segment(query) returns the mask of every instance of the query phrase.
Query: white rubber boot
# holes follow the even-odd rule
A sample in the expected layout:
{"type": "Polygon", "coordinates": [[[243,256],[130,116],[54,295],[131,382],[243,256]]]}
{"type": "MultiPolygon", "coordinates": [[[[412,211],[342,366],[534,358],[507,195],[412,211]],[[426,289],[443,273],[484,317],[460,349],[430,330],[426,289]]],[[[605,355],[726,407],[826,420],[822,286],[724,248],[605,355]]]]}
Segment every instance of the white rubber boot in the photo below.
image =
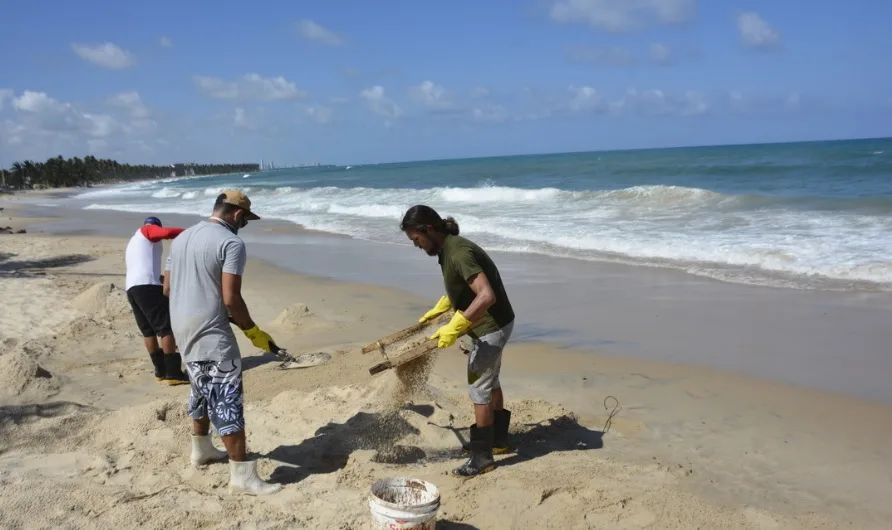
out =
{"type": "Polygon", "coordinates": [[[210,435],[201,436],[192,435],[192,446],[191,461],[192,465],[196,467],[215,461],[221,460],[227,457],[228,453],[224,450],[217,449],[213,444],[210,435]]]}
{"type": "Polygon", "coordinates": [[[277,493],[283,487],[279,484],[274,484],[263,481],[257,474],[256,467],[257,461],[248,461],[242,462],[230,461],[231,478],[229,488],[229,493],[238,493],[250,495],[265,495],[277,493]]]}

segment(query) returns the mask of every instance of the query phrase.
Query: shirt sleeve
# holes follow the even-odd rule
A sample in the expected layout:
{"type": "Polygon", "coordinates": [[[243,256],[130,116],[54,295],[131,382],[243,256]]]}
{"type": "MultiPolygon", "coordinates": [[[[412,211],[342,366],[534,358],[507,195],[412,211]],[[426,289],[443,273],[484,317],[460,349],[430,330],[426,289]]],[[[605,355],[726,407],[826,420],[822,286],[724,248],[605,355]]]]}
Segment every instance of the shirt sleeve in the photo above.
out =
{"type": "Polygon", "coordinates": [[[223,245],[223,263],[222,272],[239,276],[243,275],[246,262],[246,251],[244,242],[240,239],[233,238],[226,241],[223,245]]]}
{"type": "Polygon", "coordinates": [[[466,248],[458,248],[454,250],[452,257],[454,269],[458,272],[465,281],[469,280],[475,275],[479,273],[483,270],[478,261],[471,250],[466,248]]]}
{"type": "Polygon", "coordinates": [[[143,235],[153,243],[166,239],[173,239],[186,229],[180,228],[163,228],[156,225],[143,225],[140,230],[143,235]]]}
{"type": "Polygon", "coordinates": [[[171,257],[169,254],[167,258],[166,257],[165,271],[171,271],[172,269],[172,262],[171,257]]]}

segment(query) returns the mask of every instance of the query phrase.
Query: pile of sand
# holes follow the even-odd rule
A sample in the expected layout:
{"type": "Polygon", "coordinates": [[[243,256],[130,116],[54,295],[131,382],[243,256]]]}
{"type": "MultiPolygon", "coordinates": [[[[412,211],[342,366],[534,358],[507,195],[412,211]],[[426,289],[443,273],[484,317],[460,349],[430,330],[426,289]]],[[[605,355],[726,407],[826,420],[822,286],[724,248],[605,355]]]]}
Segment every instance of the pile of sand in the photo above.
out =
{"type": "Polygon", "coordinates": [[[33,397],[48,397],[58,392],[59,386],[58,381],[54,379],[51,373],[39,365],[33,357],[31,352],[27,346],[14,345],[8,341],[4,341],[4,348],[0,353],[0,393],[10,397],[26,395],[33,397]]]}
{"type": "Polygon", "coordinates": [[[296,303],[284,309],[272,323],[279,328],[294,330],[303,327],[312,322],[315,322],[315,316],[306,304],[300,303],[296,303]]]}
{"type": "Polygon", "coordinates": [[[125,291],[110,282],[102,282],[94,285],[76,297],[72,301],[73,306],[88,316],[95,317],[113,318],[130,314],[131,310],[125,291]]]}
{"type": "Polygon", "coordinates": [[[93,285],[71,300],[71,305],[75,310],[75,316],[58,328],[59,332],[68,337],[81,339],[95,334],[100,329],[112,330],[125,319],[132,319],[132,311],[125,291],[110,282],[102,282],[93,285]]]}

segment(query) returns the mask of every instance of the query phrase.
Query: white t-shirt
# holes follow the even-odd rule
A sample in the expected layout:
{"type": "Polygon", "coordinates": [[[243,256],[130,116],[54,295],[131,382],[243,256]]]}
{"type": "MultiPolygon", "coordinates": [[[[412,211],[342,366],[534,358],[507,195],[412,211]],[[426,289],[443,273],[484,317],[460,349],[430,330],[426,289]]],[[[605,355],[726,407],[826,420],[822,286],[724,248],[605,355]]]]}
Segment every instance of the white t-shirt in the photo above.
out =
{"type": "Polygon", "coordinates": [[[180,228],[164,228],[154,225],[144,225],[134,233],[129,241],[125,253],[126,276],[125,285],[125,291],[137,285],[161,285],[161,272],[162,240],[175,238],[184,230],[180,228]]]}

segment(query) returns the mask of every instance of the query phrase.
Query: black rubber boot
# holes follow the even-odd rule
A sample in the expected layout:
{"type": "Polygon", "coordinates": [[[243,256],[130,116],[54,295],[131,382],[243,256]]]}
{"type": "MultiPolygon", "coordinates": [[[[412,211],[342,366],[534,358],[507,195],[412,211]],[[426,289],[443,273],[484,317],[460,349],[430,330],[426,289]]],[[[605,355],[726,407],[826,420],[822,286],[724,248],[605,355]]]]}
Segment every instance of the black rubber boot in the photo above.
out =
{"type": "Polygon", "coordinates": [[[179,353],[174,353],[172,354],[164,354],[165,374],[165,380],[169,386],[188,384],[189,380],[187,376],[181,369],[181,357],[179,353]]]}
{"type": "MultiPolygon", "coordinates": [[[[508,438],[511,414],[509,410],[503,410],[499,411],[494,411],[493,440],[493,454],[504,454],[512,452],[513,448],[508,442],[508,438]]],[[[463,443],[463,452],[467,454],[471,452],[471,448],[470,443],[463,443]]],[[[471,425],[472,428],[476,425],[471,425]]]]}
{"type": "Polygon", "coordinates": [[[166,372],[163,355],[164,355],[162,350],[159,350],[150,354],[151,360],[154,367],[154,373],[156,380],[161,381],[165,379],[165,374],[166,372]]]}
{"type": "MultiPolygon", "coordinates": [[[[471,448],[470,441],[466,442],[462,442],[462,451],[467,454],[471,452],[471,448]]],[[[476,423],[471,425],[468,427],[472,430],[476,428],[476,423]]]]}
{"type": "Polygon", "coordinates": [[[452,474],[457,477],[468,478],[476,476],[493,470],[495,466],[492,450],[493,444],[493,426],[480,428],[473,426],[471,429],[471,440],[470,442],[471,454],[467,461],[461,466],[453,470],[452,474]]]}
{"type": "Polygon", "coordinates": [[[507,410],[498,410],[494,412],[494,419],[493,452],[496,454],[503,454],[513,451],[508,441],[511,412],[507,410]]]}

